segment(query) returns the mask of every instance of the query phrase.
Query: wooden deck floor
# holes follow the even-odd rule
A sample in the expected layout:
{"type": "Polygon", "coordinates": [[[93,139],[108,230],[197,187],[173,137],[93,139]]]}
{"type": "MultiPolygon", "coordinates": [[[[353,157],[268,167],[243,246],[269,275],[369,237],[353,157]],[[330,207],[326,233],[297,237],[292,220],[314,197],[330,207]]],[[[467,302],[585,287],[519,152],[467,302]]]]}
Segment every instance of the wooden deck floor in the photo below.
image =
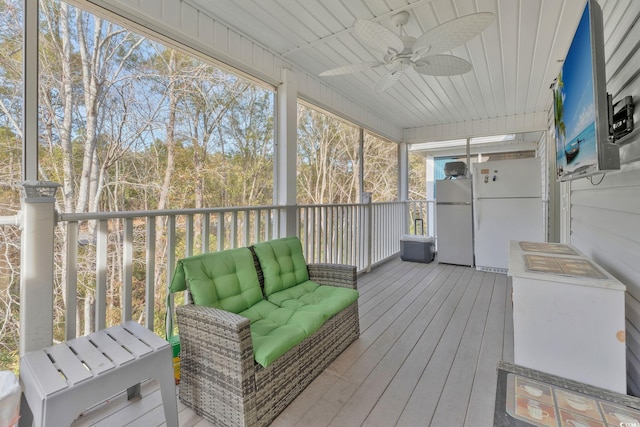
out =
{"type": "MultiPolygon", "coordinates": [[[[433,263],[425,264],[403,262],[397,259],[383,265],[358,278],[361,336],[274,421],[272,427],[359,426],[470,426],[492,426],[496,377],[496,365],[499,360],[513,361],[513,337],[510,292],[505,275],[480,272],[470,268],[433,263]]],[[[165,425],[159,390],[154,381],[142,386],[143,399],[127,401],[123,393],[107,404],[98,406],[76,421],[72,426],[148,426],[165,425]]],[[[209,427],[213,425],[179,403],[179,426],[209,427]]]]}

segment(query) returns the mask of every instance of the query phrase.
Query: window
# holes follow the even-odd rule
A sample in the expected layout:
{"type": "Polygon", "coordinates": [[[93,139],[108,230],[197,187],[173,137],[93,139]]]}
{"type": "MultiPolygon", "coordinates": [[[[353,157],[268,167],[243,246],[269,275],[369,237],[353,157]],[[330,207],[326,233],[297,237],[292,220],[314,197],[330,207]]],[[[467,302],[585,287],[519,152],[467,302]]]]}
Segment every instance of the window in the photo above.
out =
{"type": "MultiPolygon", "coordinates": [[[[39,35],[39,178],[63,184],[63,191],[58,191],[57,209],[63,213],[146,210],[185,208],[271,205],[273,199],[274,89],[246,79],[203,60],[168,47],[59,0],[40,0],[39,35]]],[[[5,189],[21,180],[22,84],[21,64],[22,6],[21,0],[5,0],[0,7],[0,23],[4,26],[0,36],[0,102],[0,189],[3,193],[1,215],[13,215],[20,207],[19,193],[5,194],[5,189]]],[[[0,313],[12,313],[0,336],[0,360],[8,366],[17,359],[19,270],[19,232],[0,226],[3,240],[0,264],[0,313]]],[[[79,224],[77,275],[79,324],[91,325],[96,279],[95,221],[79,224]]],[[[118,319],[122,268],[123,220],[110,220],[108,226],[108,291],[107,324],[118,319]]],[[[55,339],[63,339],[64,302],[62,285],[65,281],[66,237],[64,221],[57,230],[55,302],[53,323],[55,339]]],[[[144,255],[145,221],[135,221],[134,226],[134,265],[133,270],[134,318],[140,319],[144,301],[145,268],[139,261],[144,255]]],[[[156,266],[166,266],[166,226],[158,219],[156,229],[156,266]]],[[[155,275],[157,312],[162,304],[166,280],[163,270],[155,275]]],[[[162,329],[162,315],[156,315],[156,330],[162,329]]],[[[184,251],[184,242],[177,241],[178,250],[184,251]]]]}
{"type": "Polygon", "coordinates": [[[359,175],[359,128],[333,116],[322,112],[304,104],[298,103],[298,158],[297,169],[298,177],[297,198],[299,204],[325,204],[354,203],[358,202],[359,175]]]}
{"type": "Polygon", "coordinates": [[[409,194],[408,196],[409,200],[426,200],[427,196],[426,192],[427,188],[427,177],[426,158],[421,155],[409,152],[409,194]]]}
{"type": "Polygon", "coordinates": [[[59,1],[45,0],[41,2],[41,52],[40,81],[41,116],[40,131],[41,151],[40,162],[45,178],[64,184],[63,199],[64,211],[70,212],[242,206],[271,204],[273,183],[273,92],[201,60],[175,50],[59,1]]]}
{"type": "Polygon", "coordinates": [[[364,145],[364,191],[372,193],[372,202],[385,202],[398,200],[398,147],[396,143],[381,138],[369,132],[365,132],[364,145]]]}

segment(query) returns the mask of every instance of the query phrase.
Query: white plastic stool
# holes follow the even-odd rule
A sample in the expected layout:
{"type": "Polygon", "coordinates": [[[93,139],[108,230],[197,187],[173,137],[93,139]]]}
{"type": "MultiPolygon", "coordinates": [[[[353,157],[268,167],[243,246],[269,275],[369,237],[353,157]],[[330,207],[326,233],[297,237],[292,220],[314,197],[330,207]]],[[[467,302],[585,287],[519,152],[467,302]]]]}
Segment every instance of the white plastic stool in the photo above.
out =
{"type": "MultiPolygon", "coordinates": [[[[20,360],[20,379],[25,397],[37,427],[69,426],[81,411],[149,378],[156,378],[160,385],[167,426],[178,426],[176,390],[173,369],[171,345],[151,331],[132,321],[37,351],[28,352],[20,360]]],[[[31,422],[24,409],[20,424],[31,422]]]]}

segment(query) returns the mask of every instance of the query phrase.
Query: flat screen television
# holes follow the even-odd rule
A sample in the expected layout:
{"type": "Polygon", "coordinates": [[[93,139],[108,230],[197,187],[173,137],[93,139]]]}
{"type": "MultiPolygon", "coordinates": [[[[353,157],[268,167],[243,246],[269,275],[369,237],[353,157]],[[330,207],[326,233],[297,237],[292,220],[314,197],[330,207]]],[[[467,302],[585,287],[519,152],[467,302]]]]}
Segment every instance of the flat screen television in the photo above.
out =
{"type": "Polygon", "coordinates": [[[609,114],[610,105],[606,88],[604,49],[603,21],[601,8],[595,0],[588,0],[560,72],[553,87],[554,101],[556,148],[556,165],[558,179],[562,181],[584,177],[619,169],[620,163],[618,147],[609,140],[609,114]]]}

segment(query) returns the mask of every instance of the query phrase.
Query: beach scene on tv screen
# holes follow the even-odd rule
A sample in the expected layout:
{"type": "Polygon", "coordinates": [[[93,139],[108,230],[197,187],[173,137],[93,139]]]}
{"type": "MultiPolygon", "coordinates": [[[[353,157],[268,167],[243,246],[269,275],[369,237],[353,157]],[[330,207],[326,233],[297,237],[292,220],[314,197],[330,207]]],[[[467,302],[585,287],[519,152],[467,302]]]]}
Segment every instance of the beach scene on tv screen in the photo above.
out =
{"type": "Polygon", "coordinates": [[[590,41],[589,10],[587,6],[584,12],[562,68],[556,83],[554,98],[554,107],[555,113],[558,175],[563,175],[579,170],[585,169],[597,164],[596,137],[596,120],[591,48],[590,41]]]}

